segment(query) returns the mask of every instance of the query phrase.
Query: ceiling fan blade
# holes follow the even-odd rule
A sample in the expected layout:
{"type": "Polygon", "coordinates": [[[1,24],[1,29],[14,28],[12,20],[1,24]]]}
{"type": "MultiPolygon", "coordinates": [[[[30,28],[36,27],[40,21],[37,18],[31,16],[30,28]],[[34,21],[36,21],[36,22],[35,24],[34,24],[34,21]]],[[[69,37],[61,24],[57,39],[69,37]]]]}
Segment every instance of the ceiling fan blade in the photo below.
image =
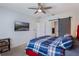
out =
{"type": "Polygon", "coordinates": [[[38,3],[38,8],[41,9],[43,7],[41,3],[38,3]]]}
{"type": "Polygon", "coordinates": [[[27,8],[30,9],[39,9],[37,8],[27,8]]]}
{"type": "Polygon", "coordinates": [[[38,6],[41,6],[41,3],[38,3],[38,6]]]}
{"type": "Polygon", "coordinates": [[[41,11],[45,14],[47,13],[43,10],[41,11]]]}
{"type": "Polygon", "coordinates": [[[39,11],[37,11],[33,14],[35,14],[39,11]]]}
{"type": "Polygon", "coordinates": [[[56,14],[51,14],[53,16],[56,14]]]}
{"type": "Polygon", "coordinates": [[[53,7],[42,7],[45,9],[51,9],[53,7]]]}

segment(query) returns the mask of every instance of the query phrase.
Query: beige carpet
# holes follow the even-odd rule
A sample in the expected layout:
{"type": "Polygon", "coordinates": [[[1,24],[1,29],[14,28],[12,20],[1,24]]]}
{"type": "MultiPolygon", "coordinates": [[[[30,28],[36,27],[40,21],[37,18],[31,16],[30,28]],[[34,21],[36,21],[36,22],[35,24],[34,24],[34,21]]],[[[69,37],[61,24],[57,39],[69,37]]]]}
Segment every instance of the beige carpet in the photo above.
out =
{"type": "Polygon", "coordinates": [[[1,56],[26,56],[25,51],[25,46],[27,45],[24,44],[22,45],[12,49],[9,51],[1,54],[1,56]]]}

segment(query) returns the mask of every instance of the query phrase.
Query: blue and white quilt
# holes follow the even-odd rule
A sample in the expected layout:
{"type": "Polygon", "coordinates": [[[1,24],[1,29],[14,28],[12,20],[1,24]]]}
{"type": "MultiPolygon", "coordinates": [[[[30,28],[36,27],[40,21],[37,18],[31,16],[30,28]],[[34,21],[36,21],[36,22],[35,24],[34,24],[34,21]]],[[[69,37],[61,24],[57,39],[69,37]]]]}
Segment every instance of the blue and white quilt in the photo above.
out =
{"type": "Polygon", "coordinates": [[[64,50],[70,48],[72,45],[72,37],[71,36],[67,36],[63,37],[65,36],[58,37],[44,36],[37,38],[30,40],[30,41],[26,49],[30,49],[37,53],[40,53],[41,55],[48,56],[63,56],[64,54],[64,50]]]}

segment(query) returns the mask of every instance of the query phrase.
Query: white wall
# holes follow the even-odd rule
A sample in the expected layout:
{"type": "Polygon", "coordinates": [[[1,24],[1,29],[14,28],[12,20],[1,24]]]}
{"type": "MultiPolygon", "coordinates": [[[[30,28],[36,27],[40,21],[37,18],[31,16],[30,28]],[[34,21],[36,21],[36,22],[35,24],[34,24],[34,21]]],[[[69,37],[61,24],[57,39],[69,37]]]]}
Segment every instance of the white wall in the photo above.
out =
{"type": "Polygon", "coordinates": [[[23,15],[17,12],[9,10],[10,9],[2,8],[0,6],[0,39],[5,38],[11,38],[11,47],[16,47],[27,42],[34,37],[34,34],[32,30],[33,30],[33,23],[31,19],[30,21],[30,19],[25,16],[27,15],[23,15]],[[30,24],[30,31],[19,31],[15,32],[14,29],[14,22],[17,21],[23,21],[31,23],[30,24]]]}

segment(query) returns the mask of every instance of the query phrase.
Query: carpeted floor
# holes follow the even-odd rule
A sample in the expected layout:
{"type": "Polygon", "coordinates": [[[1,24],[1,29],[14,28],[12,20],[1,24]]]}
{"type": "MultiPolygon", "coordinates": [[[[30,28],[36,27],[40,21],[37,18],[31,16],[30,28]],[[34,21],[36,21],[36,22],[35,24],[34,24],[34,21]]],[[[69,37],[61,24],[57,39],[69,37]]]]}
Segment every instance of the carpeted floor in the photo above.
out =
{"type": "MultiPolygon", "coordinates": [[[[25,43],[24,45],[19,46],[15,48],[11,49],[11,51],[6,52],[0,55],[3,56],[27,56],[25,53],[25,45],[26,47],[25,43]]],[[[66,56],[79,56],[79,41],[77,41],[75,45],[75,48],[70,50],[66,50],[65,53],[66,56]]]]}
{"type": "Polygon", "coordinates": [[[75,41],[74,48],[70,50],[66,50],[65,53],[66,56],[79,56],[79,41],[75,41]]]}
{"type": "Polygon", "coordinates": [[[1,56],[26,56],[25,51],[26,44],[24,44],[22,45],[12,49],[9,51],[1,54],[1,56]]]}

